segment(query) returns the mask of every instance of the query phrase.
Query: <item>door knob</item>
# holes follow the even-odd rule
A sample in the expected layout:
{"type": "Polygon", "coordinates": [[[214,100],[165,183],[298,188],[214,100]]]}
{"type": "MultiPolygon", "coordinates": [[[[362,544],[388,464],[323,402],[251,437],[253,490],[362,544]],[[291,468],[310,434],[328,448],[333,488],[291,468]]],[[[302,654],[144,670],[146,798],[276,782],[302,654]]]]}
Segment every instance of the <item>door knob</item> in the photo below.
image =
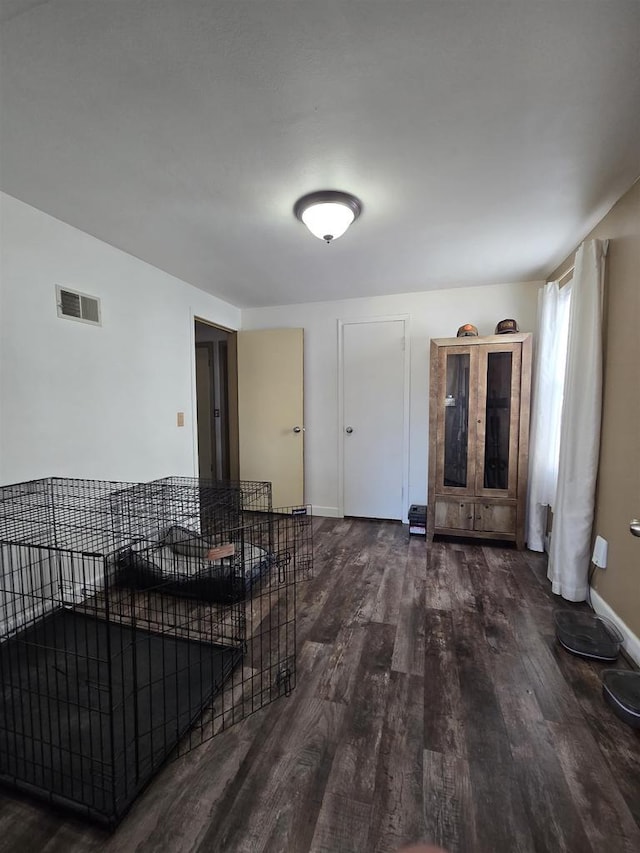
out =
{"type": "Polygon", "coordinates": [[[351,434],[353,433],[353,429],[351,426],[347,426],[349,427],[346,427],[345,431],[347,434],[351,434]]]}
{"type": "Polygon", "coordinates": [[[632,535],[636,537],[640,537],[640,519],[632,519],[630,523],[630,531],[632,535]]]}
{"type": "Polygon", "coordinates": [[[293,432],[297,434],[297,433],[301,433],[303,430],[304,429],[299,426],[294,426],[293,428],[293,432]]]}

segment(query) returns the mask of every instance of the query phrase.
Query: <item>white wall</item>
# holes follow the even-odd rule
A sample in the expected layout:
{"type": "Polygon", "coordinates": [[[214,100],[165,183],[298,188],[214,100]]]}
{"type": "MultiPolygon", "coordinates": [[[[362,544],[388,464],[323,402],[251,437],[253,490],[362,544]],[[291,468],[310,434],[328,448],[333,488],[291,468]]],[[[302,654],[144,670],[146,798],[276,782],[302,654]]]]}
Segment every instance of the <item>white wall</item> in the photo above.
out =
{"type": "Polygon", "coordinates": [[[192,399],[194,358],[193,314],[232,329],[239,327],[240,312],[237,308],[6,195],[0,193],[1,239],[0,284],[0,482],[7,483],[50,475],[142,481],[166,475],[192,475],[195,471],[195,437],[192,399]],[[99,328],[57,317],[55,288],[57,283],[101,298],[103,325],[99,328]],[[185,412],[185,428],[176,427],[176,412],[185,412]]]}
{"type": "Polygon", "coordinates": [[[426,503],[427,479],[429,357],[430,337],[454,337],[459,326],[467,321],[475,324],[481,334],[493,334],[497,321],[509,317],[517,318],[521,331],[535,331],[537,312],[537,295],[541,281],[521,284],[506,284],[436,291],[259,309],[243,309],[242,314],[242,329],[289,327],[303,327],[305,335],[305,500],[313,505],[317,514],[336,515],[339,507],[338,484],[338,320],[405,314],[410,316],[411,360],[410,399],[409,497],[405,504],[426,503]]]}
{"type": "Polygon", "coordinates": [[[242,328],[299,327],[305,328],[305,442],[306,498],[320,512],[338,512],[337,320],[396,314],[411,315],[410,502],[425,503],[428,429],[428,338],[453,335],[462,322],[474,322],[482,334],[492,333],[498,319],[516,317],[522,330],[534,330],[538,283],[468,288],[241,311],[151,266],[4,194],[0,194],[1,238],[0,289],[0,482],[5,483],[52,475],[141,481],[167,475],[191,475],[197,470],[193,404],[193,314],[231,329],[242,328]],[[102,298],[103,326],[99,328],[56,317],[56,283],[102,298]],[[176,412],[185,411],[186,427],[176,427],[176,412]]]}

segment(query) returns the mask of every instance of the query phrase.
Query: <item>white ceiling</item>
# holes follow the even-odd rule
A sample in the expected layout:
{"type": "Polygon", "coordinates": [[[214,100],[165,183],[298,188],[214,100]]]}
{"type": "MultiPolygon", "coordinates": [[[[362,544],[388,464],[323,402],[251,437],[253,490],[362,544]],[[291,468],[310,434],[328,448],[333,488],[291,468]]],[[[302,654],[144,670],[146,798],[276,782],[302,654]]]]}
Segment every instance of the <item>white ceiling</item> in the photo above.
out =
{"type": "Polygon", "coordinates": [[[239,306],[258,306],[541,278],[567,255],[640,174],[640,2],[636,0],[382,0],[2,0],[0,183],[5,192],[239,306]],[[328,246],[310,235],[291,213],[296,198],[315,189],[346,189],[363,199],[363,215],[341,239],[328,246]]]}

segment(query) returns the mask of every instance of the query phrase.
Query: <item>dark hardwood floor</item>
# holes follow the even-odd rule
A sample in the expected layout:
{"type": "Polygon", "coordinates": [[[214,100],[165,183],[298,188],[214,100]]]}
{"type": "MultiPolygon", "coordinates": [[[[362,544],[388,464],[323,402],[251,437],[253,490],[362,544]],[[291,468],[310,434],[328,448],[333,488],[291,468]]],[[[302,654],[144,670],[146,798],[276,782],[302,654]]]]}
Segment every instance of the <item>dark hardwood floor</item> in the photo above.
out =
{"type": "Polygon", "coordinates": [[[0,791],[0,850],[57,853],[92,851],[280,853],[394,851],[407,842],[426,840],[463,853],[640,851],[640,735],[620,722],[601,698],[600,666],[569,655],[555,643],[552,612],[563,603],[549,592],[543,556],[496,546],[437,542],[429,546],[398,524],[318,518],[315,522],[315,578],[299,587],[299,684],[291,697],[280,700],[168,766],[158,775],[113,836],[28,800],[0,791]]]}

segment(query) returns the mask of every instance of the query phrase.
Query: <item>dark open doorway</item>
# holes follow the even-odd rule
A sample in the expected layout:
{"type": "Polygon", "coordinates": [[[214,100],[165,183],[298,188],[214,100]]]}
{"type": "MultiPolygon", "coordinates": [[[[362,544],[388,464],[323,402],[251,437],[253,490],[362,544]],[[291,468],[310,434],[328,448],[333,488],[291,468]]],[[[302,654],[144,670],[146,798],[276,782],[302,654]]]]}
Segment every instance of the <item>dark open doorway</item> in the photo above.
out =
{"type": "Polygon", "coordinates": [[[238,479],[238,473],[236,333],[195,319],[195,353],[199,475],[208,479],[238,479]]]}

